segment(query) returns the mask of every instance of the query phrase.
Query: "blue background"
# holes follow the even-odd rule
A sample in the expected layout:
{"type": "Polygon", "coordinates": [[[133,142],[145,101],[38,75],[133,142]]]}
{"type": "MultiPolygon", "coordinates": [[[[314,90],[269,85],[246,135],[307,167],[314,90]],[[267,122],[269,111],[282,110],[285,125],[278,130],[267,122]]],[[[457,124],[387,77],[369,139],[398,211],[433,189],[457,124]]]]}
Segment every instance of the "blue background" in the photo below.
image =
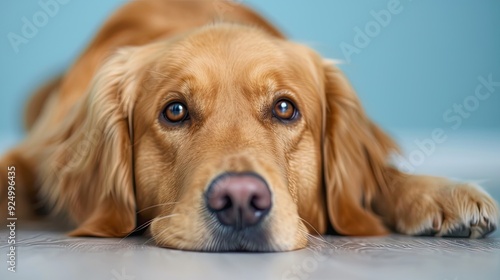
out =
{"type": "MultiPolygon", "coordinates": [[[[500,81],[500,1],[466,1],[400,0],[402,11],[398,14],[393,14],[390,23],[380,31],[360,53],[352,55],[350,62],[341,65],[357,91],[369,115],[389,132],[412,129],[424,129],[428,131],[438,127],[450,128],[453,123],[445,122],[442,115],[456,103],[462,103],[466,97],[473,95],[478,82],[478,77],[492,74],[494,80],[500,81]]],[[[24,104],[33,89],[66,68],[81,52],[103,22],[123,1],[93,1],[71,0],[65,5],[60,5],[59,12],[26,43],[19,46],[19,52],[15,53],[7,37],[10,32],[21,34],[23,16],[29,19],[38,11],[42,10],[37,1],[9,1],[0,2],[0,95],[0,133],[3,143],[16,141],[22,133],[21,118],[24,104]]],[[[334,1],[264,0],[246,0],[242,2],[261,12],[294,40],[310,45],[327,58],[346,60],[341,48],[342,41],[353,46],[356,26],[362,29],[374,19],[371,13],[386,9],[390,0],[366,1],[338,0],[334,1]]],[[[486,100],[480,102],[479,107],[463,122],[459,129],[478,129],[490,131],[500,131],[500,87],[486,100]]]]}

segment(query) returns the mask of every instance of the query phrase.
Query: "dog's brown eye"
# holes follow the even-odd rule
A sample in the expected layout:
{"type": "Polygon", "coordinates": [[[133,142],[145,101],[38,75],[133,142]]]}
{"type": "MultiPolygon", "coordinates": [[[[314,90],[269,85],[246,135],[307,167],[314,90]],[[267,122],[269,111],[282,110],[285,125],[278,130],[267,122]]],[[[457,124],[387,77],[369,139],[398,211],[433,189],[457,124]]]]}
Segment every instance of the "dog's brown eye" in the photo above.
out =
{"type": "Polygon", "coordinates": [[[178,123],[188,119],[188,112],[187,107],[183,104],[179,102],[174,102],[172,103],[171,103],[164,109],[163,114],[164,118],[168,121],[172,123],[178,123]]]}
{"type": "Polygon", "coordinates": [[[281,120],[289,121],[294,119],[297,115],[297,111],[294,105],[290,101],[286,100],[280,100],[275,104],[274,108],[273,113],[275,117],[281,120]]]}

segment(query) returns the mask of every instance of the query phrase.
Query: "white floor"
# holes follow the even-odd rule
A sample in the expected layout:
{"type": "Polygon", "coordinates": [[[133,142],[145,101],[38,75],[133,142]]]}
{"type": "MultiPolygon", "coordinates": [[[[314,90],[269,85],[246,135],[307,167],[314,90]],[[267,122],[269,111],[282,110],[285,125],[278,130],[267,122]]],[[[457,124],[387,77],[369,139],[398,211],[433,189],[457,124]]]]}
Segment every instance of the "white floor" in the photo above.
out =
{"type": "MultiPolygon", "coordinates": [[[[143,236],[124,239],[68,238],[60,228],[41,224],[30,224],[17,231],[17,273],[7,272],[7,265],[4,260],[0,266],[0,279],[102,279],[106,280],[193,279],[394,279],[429,279],[444,280],[479,279],[500,280],[500,235],[498,231],[488,238],[480,240],[449,238],[408,237],[396,235],[380,238],[370,238],[326,237],[325,241],[313,240],[310,248],[293,252],[260,254],[246,253],[224,253],[220,254],[187,252],[157,248],[143,236]]],[[[418,156],[412,159],[413,173],[428,173],[479,182],[500,201],[500,133],[473,132],[449,134],[446,141],[435,146],[434,152],[430,147],[423,163],[418,161],[418,156]]],[[[431,135],[431,131],[397,133],[396,137],[404,149],[406,157],[419,148],[414,144],[415,140],[421,141],[431,135]]],[[[0,231],[0,250],[5,261],[7,249],[7,232],[5,228],[0,231]]]]}

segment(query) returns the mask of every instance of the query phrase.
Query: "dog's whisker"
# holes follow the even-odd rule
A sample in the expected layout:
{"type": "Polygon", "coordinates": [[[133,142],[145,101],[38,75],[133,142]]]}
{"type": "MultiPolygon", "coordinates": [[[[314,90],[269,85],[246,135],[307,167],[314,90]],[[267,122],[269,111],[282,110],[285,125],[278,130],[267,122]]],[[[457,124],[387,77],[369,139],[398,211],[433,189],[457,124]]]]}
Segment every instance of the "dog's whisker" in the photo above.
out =
{"type": "Polygon", "coordinates": [[[309,235],[315,239],[323,242],[331,246],[333,246],[333,244],[332,244],[325,239],[317,230],[317,229],[304,219],[300,217],[298,218],[303,221],[303,222],[307,224],[316,232],[317,236],[314,236],[310,234],[309,235]]]}
{"type": "Polygon", "coordinates": [[[310,234],[308,236],[309,240],[311,243],[311,245],[316,245],[320,247],[325,247],[323,246],[331,247],[334,245],[330,243],[323,238],[318,238],[320,237],[310,234]],[[314,243],[317,242],[319,243],[314,243]]]}
{"type": "MultiPolygon", "coordinates": [[[[152,237],[147,240],[142,244],[145,245],[155,239],[155,236],[152,236],[152,237]]],[[[156,236],[160,236],[166,231],[170,228],[167,227],[161,231],[156,236]]],[[[163,239],[165,240],[169,238],[169,237],[173,235],[174,234],[169,235],[168,237],[164,238],[163,239]]],[[[163,217],[161,218],[165,218],[167,217],[163,217]]]]}
{"type": "Polygon", "coordinates": [[[303,230],[298,230],[303,233],[307,236],[309,243],[310,241],[310,246],[307,246],[306,249],[314,251],[314,248],[325,248],[325,246],[328,247],[330,247],[326,245],[334,246],[330,243],[329,243],[323,239],[317,237],[303,230]]]}
{"type": "Polygon", "coordinates": [[[154,236],[145,241],[142,245],[145,245],[154,240],[155,237],[154,236]]]}
{"type": "Polygon", "coordinates": [[[154,220],[154,219],[155,218],[151,219],[150,220],[145,222],[141,225],[136,228],[120,240],[120,242],[124,240],[126,238],[130,236],[130,235],[143,229],[150,225],[154,220]]]}
{"type": "Polygon", "coordinates": [[[124,237],[119,241],[121,242],[132,234],[143,229],[147,227],[156,219],[161,220],[167,218],[174,217],[172,216],[176,216],[179,214],[172,214],[170,215],[165,216],[161,217],[158,217],[151,219],[150,220],[145,222],[141,225],[129,233],[124,237]]]}
{"type": "Polygon", "coordinates": [[[322,248],[326,245],[333,245],[327,242],[323,239],[319,238],[318,237],[311,234],[308,235],[309,240],[311,243],[312,247],[316,246],[322,248]]]}
{"type": "Polygon", "coordinates": [[[155,219],[152,219],[144,223],[140,226],[135,229],[122,238],[120,239],[119,243],[120,243],[127,238],[132,234],[139,231],[148,226],[149,226],[149,224],[155,219]]]}
{"type": "Polygon", "coordinates": [[[177,216],[180,214],[176,213],[172,213],[174,214],[168,214],[170,215],[156,217],[155,219],[159,220],[157,221],[162,220],[168,218],[175,217],[173,216],[177,216]]]}
{"type": "Polygon", "coordinates": [[[158,207],[166,205],[171,205],[179,203],[177,202],[169,202],[165,203],[162,203],[147,207],[140,210],[136,212],[137,214],[152,208],[158,207]]]}
{"type": "Polygon", "coordinates": [[[317,231],[315,227],[307,221],[299,216],[298,218],[305,223],[311,227],[316,233],[317,234],[319,235],[317,236],[321,236],[321,234],[317,231]]]}

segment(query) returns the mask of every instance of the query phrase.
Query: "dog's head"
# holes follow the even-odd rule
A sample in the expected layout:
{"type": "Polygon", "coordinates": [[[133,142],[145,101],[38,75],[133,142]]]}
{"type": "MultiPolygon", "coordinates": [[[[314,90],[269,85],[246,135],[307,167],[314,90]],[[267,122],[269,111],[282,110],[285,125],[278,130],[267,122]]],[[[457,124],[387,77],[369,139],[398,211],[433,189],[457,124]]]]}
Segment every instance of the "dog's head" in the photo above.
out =
{"type": "Polygon", "coordinates": [[[282,251],[305,247],[309,233],[324,233],[329,221],[340,234],[384,234],[386,230],[370,209],[369,202],[380,184],[377,177],[392,144],[381,131],[367,119],[354,92],[338,69],[327,63],[307,47],[274,37],[254,28],[219,23],[170,40],[118,51],[98,72],[85,99],[76,110],[71,126],[72,134],[54,156],[69,165],[59,176],[60,195],[80,225],[73,235],[125,236],[137,226],[151,223],[151,233],[158,245],[173,248],[208,251],[282,251]],[[87,140],[85,153],[74,151],[87,140]]]}

